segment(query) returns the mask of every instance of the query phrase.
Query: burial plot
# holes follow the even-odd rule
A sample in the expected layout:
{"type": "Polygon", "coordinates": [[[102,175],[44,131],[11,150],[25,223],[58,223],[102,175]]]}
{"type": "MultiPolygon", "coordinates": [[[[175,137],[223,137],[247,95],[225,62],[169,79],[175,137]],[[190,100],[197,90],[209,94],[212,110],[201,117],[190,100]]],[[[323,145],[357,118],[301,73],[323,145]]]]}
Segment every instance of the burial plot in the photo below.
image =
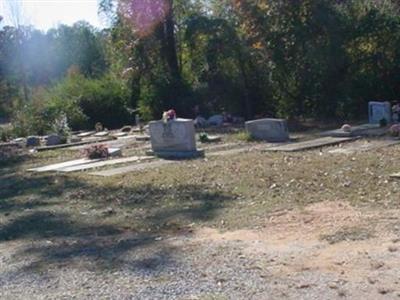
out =
{"type": "Polygon", "coordinates": [[[321,138],[302,142],[283,145],[274,147],[266,148],[262,151],[284,152],[291,152],[307,150],[315,148],[323,147],[337,144],[345,142],[354,140],[356,138],[350,137],[346,137],[342,138],[338,137],[337,138],[333,137],[323,137],[325,138],[321,138]]]}
{"type": "Polygon", "coordinates": [[[89,137],[95,134],[97,132],[93,131],[89,131],[91,132],[84,132],[77,135],[78,137],[83,138],[89,137]]]}
{"type": "Polygon", "coordinates": [[[334,130],[323,132],[322,131],[321,136],[342,137],[368,136],[381,136],[387,133],[387,128],[383,128],[378,125],[380,124],[362,124],[364,125],[353,126],[352,125],[348,131],[341,129],[334,130]]]}
{"type": "Polygon", "coordinates": [[[107,131],[100,131],[102,132],[98,132],[93,135],[96,137],[105,137],[109,135],[109,132],[107,131]]]}
{"type": "Polygon", "coordinates": [[[369,102],[369,123],[374,124],[379,124],[382,119],[385,119],[387,123],[390,123],[392,118],[391,108],[391,104],[388,102],[369,102]]]}
{"type": "Polygon", "coordinates": [[[152,150],[156,156],[164,158],[192,158],[204,155],[204,151],[200,151],[196,149],[195,129],[193,120],[183,119],[176,119],[165,122],[163,120],[150,122],[149,126],[152,150]]]}
{"type": "Polygon", "coordinates": [[[101,160],[99,159],[93,159],[95,160],[87,159],[77,159],[79,160],[75,160],[54,164],[41,167],[28,169],[28,171],[33,172],[39,172],[39,173],[43,172],[56,171],[59,169],[75,166],[80,165],[97,162],[101,160]]]}
{"type": "Polygon", "coordinates": [[[134,172],[136,172],[148,169],[152,169],[164,166],[173,163],[180,163],[175,161],[167,160],[159,160],[157,161],[140,163],[129,166],[107,170],[90,173],[89,174],[91,175],[104,177],[108,177],[122,175],[134,172]]]}
{"type": "Polygon", "coordinates": [[[263,140],[270,142],[287,142],[289,139],[289,132],[286,120],[280,119],[262,119],[246,122],[245,125],[246,129],[250,134],[253,138],[263,140]]]}
{"type": "Polygon", "coordinates": [[[150,160],[154,158],[155,157],[143,156],[132,156],[134,157],[129,157],[117,159],[103,160],[91,163],[88,163],[84,164],[65,167],[60,168],[55,171],[70,173],[69,172],[85,171],[86,170],[104,167],[107,166],[115,166],[121,164],[125,164],[135,162],[141,162],[150,160]]]}

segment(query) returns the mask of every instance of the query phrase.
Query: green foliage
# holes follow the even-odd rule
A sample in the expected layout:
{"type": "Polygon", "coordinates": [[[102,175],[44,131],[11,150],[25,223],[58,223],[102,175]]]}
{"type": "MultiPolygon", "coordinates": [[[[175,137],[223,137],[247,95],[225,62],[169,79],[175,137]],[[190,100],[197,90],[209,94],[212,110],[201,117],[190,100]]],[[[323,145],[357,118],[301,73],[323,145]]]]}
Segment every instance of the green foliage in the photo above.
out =
{"type": "Polygon", "coordinates": [[[11,126],[0,126],[0,141],[5,142],[9,141],[13,136],[13,130],[11,126]]]}
{"type": "Polygon", "coordinates": [[[238,1],[224,0],[167,0],[101,0],[101,9],[114,21],[111,28],[100,31],[83,22],[70,26],[60,26],[45,33],[29,28],[3,27],[0,31],[0,114],[7,115],[12,112],[19,123],[17,127],[26,132],[49,130],[40,118],[48,115],[51,121],[63,112],[67,114],[69,123],[73,129],[89,127],[100,121],[107,127],[115,127],[130,120],[125,108],[139,108],[143,120],[159,118],[163,111],[173,108],[183,117],[194,117],[193,106],[198,106],[202,115],[226,112],[251,118],[261,116],[296,118],[306,117],[319,118],[364,118],[368,101],[379,99],[394,100],[400,92],[400,14],[398,1],[355,0],[350,1],[308,0],[303,1],[281,0],[242,0],[238,1]],[[40,86],[47,88],[40,104],[34,101],[36,90],[40,86]]]}
{"type": "Polygon", "coordinates": [[[125,87],[124,83],[111,75],[107,75],[98,79],[93,79],[87,78],[78,73],[73,73],[49,90],[46,96],[49,107],[59,112],[67,114],[68,123],[73,130],[89,128],[94,128],[95,123],[100,122],[107,128],[115,128],[130,122],[131,117],[127,109],[127,101],[129,98],[129,92],[125,87]]]}
{"type": "Polygon", "coordinates": [[[236,139],[243,142],[252,142],[256,140],[251,136],[251,134],[249,132],[245,131],[242,131],[236,134],[236,139]]]}
{"type": "Polygon", "coordinates": [[[41,89],[35,92],[33,96],[33,101],[23,106],[15,112],[13,122],[16,134],[20,136],[25,136],[31,134],[36,134],[57,133],[64,136],[68,135],[69,127],[74,130],[93,128],[97,122],[101,122],[105,127],[114,128],[121,126],[130,122],[131,117],[127,109],[127,100],[129,97],[129,92],[123,83],[112,76],[108,75],[98,79],[93,79],[87,78],[78,73],[71,72],[69,76],[54,86],[47,90],[41,89]],[[64,122],[62,117],[66,115],[67,125],[56,126],[64,122]]]}

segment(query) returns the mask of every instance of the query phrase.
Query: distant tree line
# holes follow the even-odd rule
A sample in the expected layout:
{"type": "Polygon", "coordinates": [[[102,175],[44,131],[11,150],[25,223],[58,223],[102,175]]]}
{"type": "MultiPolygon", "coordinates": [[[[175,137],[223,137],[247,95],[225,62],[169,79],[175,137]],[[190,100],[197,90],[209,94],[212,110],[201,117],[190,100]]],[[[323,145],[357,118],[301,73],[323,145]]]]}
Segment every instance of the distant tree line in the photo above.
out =
{"type": "Polygon", "coordinates": [[[128,110],[138,108],[144,119],[160,118],[162,111],[173,107],[182,116],[195,117],[194,106],[198,107],[204,116],[225,111],[242,116],[248,119],[261,116],[295,118],[363,118],[366,113],[366,103],[370,100],[395,100],[400,92],[400,14],[398,1],[354,0],[337,1],[325,0],[257,0],[102,0],[100,6],[101,12],[110,18],[112,25],[109,29],[99,30],[81,21],[72,26],[60,26],[45,33],[30,27],[3,27],[0,31],[0,115],[6,115],[14,119],[20,134],[50,130],[46,122],[65,112],[74,130],[91,127],[98,121],[109,127],[115,127],[134,120],[128,110]]]}

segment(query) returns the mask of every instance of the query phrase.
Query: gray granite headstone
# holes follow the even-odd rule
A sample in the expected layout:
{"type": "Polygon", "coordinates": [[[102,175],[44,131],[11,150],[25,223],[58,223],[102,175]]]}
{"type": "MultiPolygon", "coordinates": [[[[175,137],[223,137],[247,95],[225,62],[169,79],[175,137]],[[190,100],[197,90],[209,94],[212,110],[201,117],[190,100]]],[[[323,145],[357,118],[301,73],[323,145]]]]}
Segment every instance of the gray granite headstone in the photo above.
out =
{"type": "Polygon", "coordinates": [[[253,138],[263,140],[270,142],[285,142],[289,140],[289,133],[287,123],[287,121],[283,119],[262,119],[258,120],[250,121],[246,122],[246,129],[250,134],[253,138]]]}
{"type": "Polygon", "coordinates": [[[392,118],[391,108],[391,104],[388,102],[369,102],[369,123],[372,124],[379,124],[382,119],[386,119],[387,123],[390,123],[392,118]]]}
{"type": "Polygon", "coordinates": [[[28,147],[32,147],[39,146],[40,144],[40,138],[36,136],[29,136],[28,138],[27,136],[26,142],[26,146],[28,147]]]}
{"type": "Polygon", "coordinates": [[[46,144],[48,146],[53,146],[61,144],[62,141],[60,136],[56,134],[52,134],[47,137],[46,144]]]}
{"type": "Polygon", "coordinates": [[[149,123],[149,127],[152,149],[157,156],[171,158],[182,158],[199,156],[200,152],[196,148],[195,129],[193,120],[183,119],[177,119],[166,122],[162,121],[154,121],[149,123]]]}

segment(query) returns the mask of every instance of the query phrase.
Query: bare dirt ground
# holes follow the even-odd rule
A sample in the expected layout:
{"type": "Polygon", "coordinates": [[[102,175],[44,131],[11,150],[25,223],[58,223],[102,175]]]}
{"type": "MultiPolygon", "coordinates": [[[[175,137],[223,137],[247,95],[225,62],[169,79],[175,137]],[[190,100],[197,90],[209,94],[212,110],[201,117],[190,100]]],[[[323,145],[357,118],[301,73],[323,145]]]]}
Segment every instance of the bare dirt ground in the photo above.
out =
{"type": "Polygon", "coordinates": [[[208,227],[193,229],[188,227],[173,235],[143,237],[129,233],[113,236],[111,241],[108,236],[85,239],[51,239],[47,241],[33,241],[29,244],[14,242],[0,245],[1,258],[0,295],[2,299],[58,299],[62,298],[153,299],[375,299],[400,299],[400,233],[399,210],[357,209],[344,202],[322,202],[306,206],[303,210],[281,211],[269,215],[260,229],[223,231],[208,227]],[[71,255],[74,250],[80,253],[72,260],[62,261],[71,255]],[[44,257],[36,256],[44,247],[48,251],[44,257]],[[46,265],[41,265],[41,260],[46,261],[46,265]]]}

